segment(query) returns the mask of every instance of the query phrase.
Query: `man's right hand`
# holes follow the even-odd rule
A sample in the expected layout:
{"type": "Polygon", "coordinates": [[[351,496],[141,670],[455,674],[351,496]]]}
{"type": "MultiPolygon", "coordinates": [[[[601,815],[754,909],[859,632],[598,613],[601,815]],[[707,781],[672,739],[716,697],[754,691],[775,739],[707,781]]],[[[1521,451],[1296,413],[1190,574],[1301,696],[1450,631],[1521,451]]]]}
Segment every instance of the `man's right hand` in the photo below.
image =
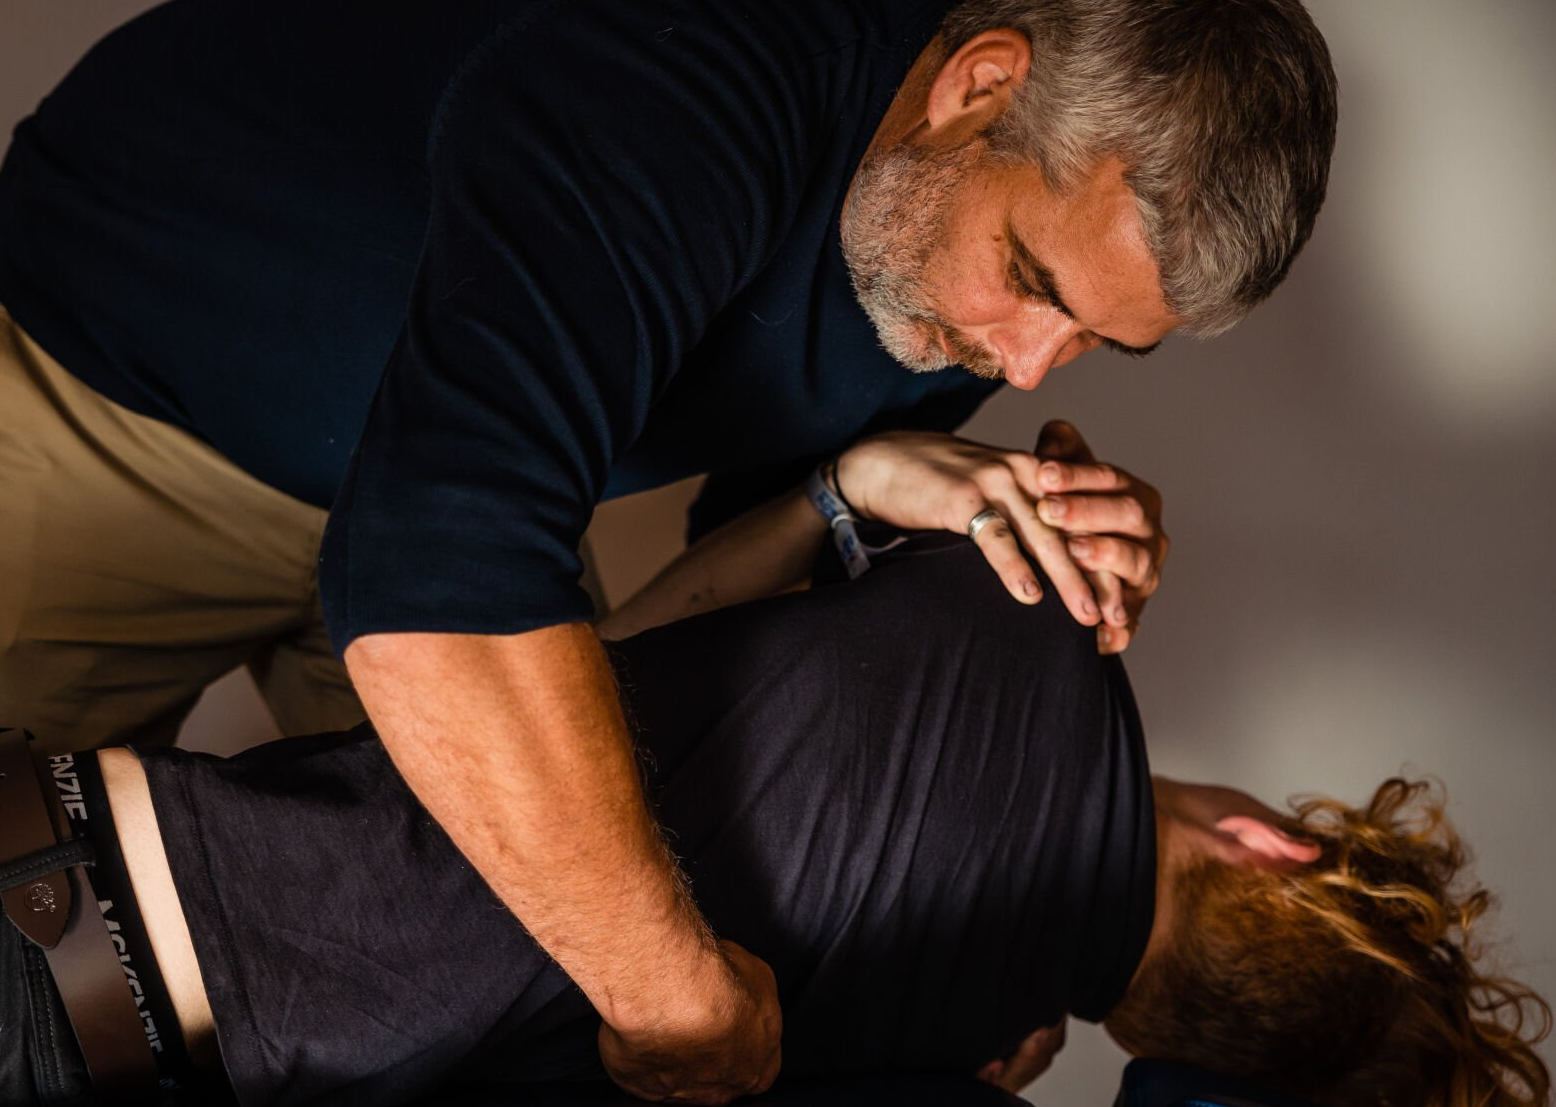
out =
{"type": "Polygon", "coordinates": [[[708,980],[694,987],[685,1014],[668,1014],[656,1023],[634,1028],[618,1028],[602,1022],[598,1039],[601,1060],[612,1080],[623,1090],[645,1100],[718,1106],[740,1097],[760,1093],[771,1085],[780,1071],[782,1019],[774,975],[766,963],[733,942],[723,941],[708,980]]]}

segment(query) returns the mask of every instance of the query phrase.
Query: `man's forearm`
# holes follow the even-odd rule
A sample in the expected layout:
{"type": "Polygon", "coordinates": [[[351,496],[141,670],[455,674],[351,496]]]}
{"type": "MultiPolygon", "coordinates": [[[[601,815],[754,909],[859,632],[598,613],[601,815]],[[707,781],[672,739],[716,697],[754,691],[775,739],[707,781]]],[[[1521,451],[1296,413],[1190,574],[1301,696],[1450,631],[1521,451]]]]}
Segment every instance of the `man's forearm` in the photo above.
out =
{"type": "Polygon", "coordinates": [[[610,668],[591,630],[576,624],[511,636],[404,634],[370,636],[354,642],[345,655],[351,675],[388,752],[412,790],[501,899],[587,995],[606,1022],[629,1031],[659,1020],[699,1020],[699,987],[722,969],[719,951],[683,885],[648,810],[610,668]]]}

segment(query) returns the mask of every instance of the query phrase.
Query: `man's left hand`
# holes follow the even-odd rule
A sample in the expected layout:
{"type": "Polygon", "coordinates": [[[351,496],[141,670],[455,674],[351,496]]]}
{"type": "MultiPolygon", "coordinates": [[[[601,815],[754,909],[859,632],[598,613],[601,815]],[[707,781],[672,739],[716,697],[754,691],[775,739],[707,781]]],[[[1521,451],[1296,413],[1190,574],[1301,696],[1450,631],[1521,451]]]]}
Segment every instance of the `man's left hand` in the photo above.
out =
{"type": "Polygon", "coordinates": [[[1162,500],[1156,489],[1118,467],[1097,462],[1079,432],[1069,423],[1056,420],[1044,425],[1035,453],[1041,461],[1037,477],[1044,496],[1036,503],[1039,519],[1067,535],[1066,550],[1077,566],[1085,570],[1103,619],[1098,629],[1099,650],[1104,653],[1122,652],[1136,635],[1141,610],[1160,584],[1160,571],[1171,544],[1161,525],[1162,500]]]}

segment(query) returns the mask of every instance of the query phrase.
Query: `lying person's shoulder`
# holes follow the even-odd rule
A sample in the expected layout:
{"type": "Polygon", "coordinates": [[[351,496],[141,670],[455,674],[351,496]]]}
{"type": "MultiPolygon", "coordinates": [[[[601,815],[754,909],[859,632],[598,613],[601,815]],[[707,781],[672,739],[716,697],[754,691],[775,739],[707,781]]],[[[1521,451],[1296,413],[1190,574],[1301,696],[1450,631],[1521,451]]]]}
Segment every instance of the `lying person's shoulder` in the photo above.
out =
{"type": "Polygon", "coordinates": [[[816,591],[840,588],[846,596],[828,597],[827,601],[864,610],[878,609],[891,614],[882,617],[885,624],[922,638],[953,639],[969,637],[1032,646],[1041,643],[1044,650],[1073,650],[1096,653],[1095,630],[1073,620],[1041,566],[1033,566],[1044,594],[1040,603],[1025,605],[1013,599],[976,545],[964,536],[938,531],[897,533],[887,548],[872,556],[870,570],[854,581],[826,581],[816,591]]]}

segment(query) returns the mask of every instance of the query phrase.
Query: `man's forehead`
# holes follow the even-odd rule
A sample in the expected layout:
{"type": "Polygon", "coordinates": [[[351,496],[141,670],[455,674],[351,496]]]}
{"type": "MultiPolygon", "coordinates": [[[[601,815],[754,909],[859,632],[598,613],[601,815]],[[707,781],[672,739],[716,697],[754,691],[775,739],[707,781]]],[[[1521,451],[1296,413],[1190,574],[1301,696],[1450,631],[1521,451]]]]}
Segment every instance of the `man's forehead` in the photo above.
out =
{"type": "Polygon", "coordinates": [[[1119,343],[1133,347],[1150,347],[1181,322],[1167,308],[1161,289],[1159,269],[1145,239],[1134,194],[1124,182],[1122,164],[1105,161],[1087,180],[1063,195],[1050,190],[1040,171],[1030,166],[1011,167],[1012,186],[1005,191],[1004,231],[1014,256],[1045,268],[1063,304],[1079,321],[1119,343]]]}

